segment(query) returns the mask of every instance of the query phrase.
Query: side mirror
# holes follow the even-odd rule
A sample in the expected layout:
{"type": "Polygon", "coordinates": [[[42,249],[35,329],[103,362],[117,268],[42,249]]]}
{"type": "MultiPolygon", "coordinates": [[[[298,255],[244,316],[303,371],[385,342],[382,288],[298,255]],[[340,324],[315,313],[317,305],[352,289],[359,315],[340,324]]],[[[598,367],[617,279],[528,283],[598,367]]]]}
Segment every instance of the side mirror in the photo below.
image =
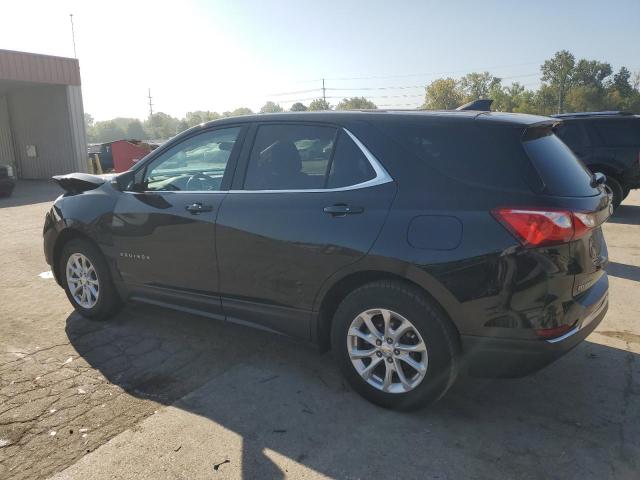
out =
{"type": "Polygon", "coordinates": [[[606,177],[603,173],[597,172],[593,174],[593,175],[591,183],[591,186],[594,187],[606,184],[606,177]]]}
{"type": "Polygon", "coordinates": [[[111,180],[111,184],[114,189],[121,191],[136,191],[135,178],[135,172],[131,171],[126,171],[116,176],[111,180]]]}

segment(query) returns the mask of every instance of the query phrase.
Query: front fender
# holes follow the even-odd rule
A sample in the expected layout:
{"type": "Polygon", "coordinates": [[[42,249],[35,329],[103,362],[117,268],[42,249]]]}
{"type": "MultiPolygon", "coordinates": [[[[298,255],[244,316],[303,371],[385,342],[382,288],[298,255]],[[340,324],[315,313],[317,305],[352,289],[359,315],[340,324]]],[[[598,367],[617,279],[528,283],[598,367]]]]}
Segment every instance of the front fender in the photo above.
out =
{"type": "Polygon", "coordinates": [[[116,193],[108,184],[96,189],[74,195],[65,195],[58,198],[46,215],[43,232],[44,250],[45,259],[51,267],[57,282],[62,283],[58,266],[58,258],[64,244],[71,239],[81,237],[87,238],[97,244],[101,251],[105,252],[104,246],[112,245],[110,229],[112,215],[117,199],[116,193]]]}

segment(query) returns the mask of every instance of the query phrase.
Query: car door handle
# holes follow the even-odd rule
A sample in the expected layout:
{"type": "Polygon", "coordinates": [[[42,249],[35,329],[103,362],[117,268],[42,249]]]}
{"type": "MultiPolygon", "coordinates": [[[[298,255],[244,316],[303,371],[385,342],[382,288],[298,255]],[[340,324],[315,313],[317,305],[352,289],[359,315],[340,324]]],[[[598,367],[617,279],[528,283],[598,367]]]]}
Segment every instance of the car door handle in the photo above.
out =
{"type": "Polygon", "coordinates": [[[204,205],[200,203],[193,203],[193,204],[186,206],[185,209],[192,214],[196,214],[206,212],[211,212],[214,208],[210,205],[204,205]]]}
{"type": "Polygon", "coordinates": [[[328,214],[335,216],[344,216],[352,214],[359,214],[364,212],[364,208],[360,207],[352,207],[348,205],[340,204],[335,204],[335,205],[324,207],[323,211],[328,214]]]}

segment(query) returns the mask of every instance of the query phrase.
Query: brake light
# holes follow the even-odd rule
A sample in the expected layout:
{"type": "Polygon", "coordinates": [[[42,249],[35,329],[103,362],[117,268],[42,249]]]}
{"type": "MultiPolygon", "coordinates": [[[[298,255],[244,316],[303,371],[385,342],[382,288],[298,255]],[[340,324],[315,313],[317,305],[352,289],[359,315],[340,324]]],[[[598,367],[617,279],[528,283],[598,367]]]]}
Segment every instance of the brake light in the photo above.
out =
{"type": "Polygon", "coordinates": [[[523,245],[532,247],[566,243],[581,237],[597,226],[597,220],[595,214],[557,210],[499,208],[492,211],[493,216],[508,229],[523,245]]]}

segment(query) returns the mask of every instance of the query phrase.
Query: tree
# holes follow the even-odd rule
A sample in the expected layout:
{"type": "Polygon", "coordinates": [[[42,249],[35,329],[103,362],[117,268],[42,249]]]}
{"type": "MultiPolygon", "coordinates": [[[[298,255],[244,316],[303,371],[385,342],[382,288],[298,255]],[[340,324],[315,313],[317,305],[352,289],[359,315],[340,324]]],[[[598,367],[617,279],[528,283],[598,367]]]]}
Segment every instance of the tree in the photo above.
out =
{"type": "Polygon", "coordinates": [[[575,56],[566,50],[556,52],[553,58],[545,61],[541,67],[542,76],[542,80],[549,83],[550,86],[554,88],[557,93],[558,114],[564,111],[565,94],[571,83],[575,65],[575,56]]]}
{"type": "Polygon", "coordinates": [[[271,101],[267,101],[263,107],[261,108],[260,113],[277,113],[282,112],[284,111],[282,107],[278,104],[275,103],[271,101]]]}
{"type": "Polygon", "coordinates": [[[310,111],[318,111],[331,110],[331,106],[325,99],[319,98],[310,102],[308,109],[310,111]]]}
{"type": "Polygon", "coordinates": [[[296,102],[290,107],[290,111],[294,112],[303,111],[307,111],[307,107],[303,104],[300,102],[296,102]]]}
{"type": "Polygon", "coordinates": [[[221,116],[218,112],[204,111],[195,111],[193,112],[187,112],[184,121],[187,127],[188,128],[210,121],[215,120],[221,118],[221,116]]]}
{"type": "Polygon", "coordinates": [[[154,113],[144,124],[144,127],[150,138],[155,139],[167,139],[176,135],[180,130],[180,121],[176,118],[162,112],[154,113]]]}
{"type": "Polygon", "coordinates": [[[452,78],[445,78],[443,79],[438,79],[430,83],[426,88],[424,108],[429,109],[455,109],[463,103],[464,95],[457,82],[452,78]]]}
{"type": "Polygon", "coordinates": [[[244,115],[249,115],[254,113],[252,110],[246,107],[240,107],[230,112],[228,111],[223,113],[224,118],[225,117],[230,117],[244,115]]]}
{"type": "Polygon", "coordinates": [[[133,139],[142,140],[148,138],[147,133],[146,133],[140,120],[136,119],[132,119],[128,124],[125,131],[125,135],[127,139],[133,139]]]}
{"type": "Polygon", "coordinates": [[[610,64],[605,62],[601,62],[594,60],[590,61],[585,59],[582,59],[577,62],[572,76],[573,84],[577,86],[587,86],[599,88],[604,88],[603,82],[612,72],[612,68],[610,64]]]}
{"type": "Polygon", "coordinates": [[[475,72],[466,75],[460,79],[459,86],[464,93],[465,97],[463,102],[469,102],[474,100],[490,98],[492,92],[495,93],[501,85],[501,79],[492,75],[488,72],[479,73],[475,72]]]}
{"type": "Polygon", "coordinates": [[[631,77],[631,73],[626,67],[622,66],[618,72],[614,75],[613,80],[611,87],[618,92],[622,98],[627,98],[632,95],[634,90],[630,82],[631,77]]]}
{"type": "Polygon", "coordinates": [[[377,109],[377,106],[373,102],[369,100],[364,97],[353,97],[349,98],[345,98],[340,102],[336,105],[336,110],[348,110],[371,109],[377,109]]]}
{"type": "Polygon", "coordinates": [[[95,122],[94,129],[95,141],[99,143],[104,143],[124,139],[126,135],[124,131],[116,122],[112,120],[95,122]]]}

